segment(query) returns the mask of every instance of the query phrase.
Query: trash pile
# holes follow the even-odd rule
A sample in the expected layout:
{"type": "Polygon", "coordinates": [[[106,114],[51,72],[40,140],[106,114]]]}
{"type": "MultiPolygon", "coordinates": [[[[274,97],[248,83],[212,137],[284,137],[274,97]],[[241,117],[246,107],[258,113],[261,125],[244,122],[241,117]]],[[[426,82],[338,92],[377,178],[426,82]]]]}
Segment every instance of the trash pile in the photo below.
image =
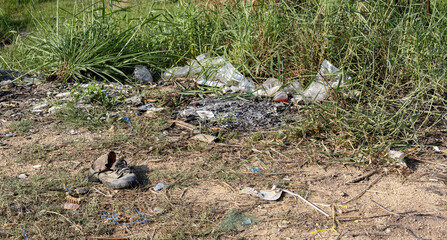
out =
{"type": "Polygon", "coordinates": [[[343,84],[345,80],[351,79],[343,74],[341,70],[334,66],[329,61],[324,60],[314,81],[304,90],[300,83],[295,81],[285,84],[274,78],[269,78],[261,85],[257,89],[253,80],[239,72],[233,65],[220,56],[216,57],[211,57],[207,54],[200,54],[195,60],[189,61],[184,67],[176,67],[169,69],[163,74],[162,79],[165,80],[173,78],[182,78],[189,77],[195,80],[196,84],[214,87],[223,88],[223,92],[234,92],[251,93],[256,96],[264,96],[271,97],[276,102],[284,102],[289,100],[289,96],[293,96],[293,101],[297,104],[308,104],[313,101],[318,102],[325,100],[329,95],[331,90],[338,88],[343,84]]]}
{"type": "Polygon", "coordinates": [[[252,96],[245,99],[241,98],[228,98],[223,97],[217,98],[209,98],[193,101],[185,108],[179,112],[179,115],[188,121],[197,123],[199,122],[204,123],[221,128],[247,131],[261,129],[265,129],[281,125],[285,123],[287,119],[297,118],[295,113],[294,115],[290,109],[290,104],[274,102],[252,96]]]}

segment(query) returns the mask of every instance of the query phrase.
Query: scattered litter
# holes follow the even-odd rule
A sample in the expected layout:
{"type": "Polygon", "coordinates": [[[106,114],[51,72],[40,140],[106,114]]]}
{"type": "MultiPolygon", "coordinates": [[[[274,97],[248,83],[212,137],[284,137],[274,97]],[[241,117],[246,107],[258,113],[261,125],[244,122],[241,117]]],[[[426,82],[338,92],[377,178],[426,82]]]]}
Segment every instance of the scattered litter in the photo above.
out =
{"type": "Polygon", "coordinates": [[[280,90],[281,89],[283,85],[278,79],[274,78],[268,78],[259,88],[258,90],[253,93],[254,95],[259,96],[264,96],[273,97],[273,101],[278,102],[283,102],[288,100],[288,93],[284,90],[286,89],[280,90]]]}
{"type": "Polygon", "coordinates": [[[207,54],[198,55],[195,60],[190,61],[185,67],[175,67],[167,70],[163,75],[163,79],[193,77],[196,79],[196,84],[205,85],[213,87],[227,87],[227,90],[236,92],[239,91],[249,93],[253,92],[255,89],[255,83],[249,78],[244,77],[231,63],[225,61],[224,57],[211,57],[207,54]]]}
{"type": "Polygon", "coordinates": [[[20,226],[19,227],[22,231],[24,236],[24,240],[27,240],[28,238],[26,233],[24,229],[20,226]]]}
{"type": "Polygon", "coordinates": [[[406,156],[404,152],[401,151],[389,150],[387,156],[394,161],[393,164],[398,167],[407,168],[408,166],[406,162],[404,160],[405,156],[406,156]]]}
{"type": "Polygon", "coordinates": [[[256,224],[258,222],[262,221],[262,219],[257,217],[245,214],[241,212],[239,212],[235,210],[231,210],[224,218],[221,223],[221,230],[224,231],[235,231],[239,228],[244,226],[256,224]]]}
{"type": "Polygon", "coordinates": [[[210,143],[214,142],[217,138],[217,137],[211,135],[203,134],[198,134],[193,137],[193,139],[208,143],[210,143]]]}
{"type": "Polygon", "coordinates": [[[18,177],[18,178],[23,179],[27,178],[28,176],[25,174],[20,174],[18,177]]]}
{"type": "Polygon", "coordinates": [[[70,195],[70,191],[67,189],[68,190],[65,194],[65,198],[68,203],[79,204],[81,203],[81,198],[74,197],[70,195]]]}
{"type": "Polygon", "coordinates": [[[163,189],[164,185],[165,187],[164,183],[160,183],[162,182],[158,183],[153,189],[156,191],[160,191],[159,190],[163,189]]]}
{"type": "Polygon", "coordinates": [[[251,225],[252,224],[252,220],[249,218],[248,218],[242,222],[242,225],[251,225]]]}
{"type": "Polygon", "coordinates": [[[344,78],[349,81],[350,77],[349,76],[345,76],[338,68],[334,66],[328,61],[324,60],[318,73],[315,80],[306,88],[302,94],[298,94],[294,95],[294,99],[297,104],[303,102],[307,104],[313,101],[320,102],[324,100],[328,97],[329,93],[332,89],[337,88],[343,84],[344,78]]]}
{"type": "Polygon", "coordinates": [[[105,210],[101,217],[102,218],[106,220],[110,220],[121,226],[126,226],[135,224],[140,223],[145,223],[149,221],[150,221],[150,219],[146,219],[146,217],[145,215],[140,213],[138,209],[136,209],[137,214],[142,216],[142,218],[130,223],[119,223],[118,220],[119,216],[118,214],[114,214],[109,218],[105,217],[105,216],[107,213],[105,210]]]}
{"type": "Polygon", "coordinates": [[[127,98],[124,100],[126,104],[129,104],[138,105],[142,104],[141,97],[138,95],[132,97],[128,98],[127,98]]]}
{"type": "Polygon", "coordinates": [[[8,137],[12,137],[13,135],[13,133],[9,132],[11,133],[8,133],[4,136],[8,137]]]}
{"type": "Polygon", "coordinates": [[[442,152],[438,146],[433,146],[433,149],[437,152],[442,152]]]}
{"type": "Polygon", "coordinates": [[[388,155],[391,159],[396,160],[400,160],[404,158],[405,157],[405,153],[404,153],[401,151],[389,150],[388,155]]]}
{"type": "Polygon", "coordinates": [[[74,211],[78,210],[81,206],[79,204],[71,203],[66,203],[63,205],[63,209],[70,210],[74,210],[74,211]]]}
{"type": "Polygon", "coordinates": [[[132,124],[130,120],[130,118],[122,118],[119,120],[124,121],[125,121],[129,123],[130,127],[131,128],[132,128],[132,124]]]}
{"type": "Polygon", "coordinates": [[[325,212],[309,201],[307,200],[303,197],[298,194],[292,192],[284,189],[277,188],[276,185],[273,185],[273,190],[277,189],[297,197],[299,198],[306,203],[321,213],[327,217],[330,217],[330,215],[325,212]]]}
{"type": "Polygon", "coordinates": [[[80,208],[71,215],[73,216],[80,212],[80,211],[82,207],[78,207],[80,208]]]}
{"type": "Polygon", "coordinates": [[[271,97],[272,96],[278,92],[282,85],[282,84],[278,79],[274,78],[268,78],[258,89],[258,90],[253,93],[254,95],[259,96],[267,96],[271,97]]]}
{"type": "Polygon", "coordinates": [[[152,108],[154,108],[156,107],[152,104],[144,104],[146,105],[139,106],[138,109],[142,111],[146,111],[152,108]]]}
{"type": "Polygon", "coordinates": [[[275,201],[279,199],[282,195],[283,190],[257,190],[253,188],[245,188],[241,190],[242,193],[247,194],[253,195],[258,197],[264,200],[271,201],[275,201]]]}
{"type": "Polygon", "coordinates": [[[40,163],[39,165],[34,165],[31,167],[36,168],[40,168],[41,167],[40,163]]]}
{"type": "Polygon", "coordinates": [[[151,74],[147,68],[141,65],[136,65],[134,70],[133,75],[135,79],[144,82],[153,82],[153,78],[151,74]]]}
{"type": "Polygon", "coordinates": [[[259,167],[252,167],[251,166],[250,171],[255,172],[259,171],[259,167]]]}
{"type": "Polygon", "coordinates": [[[164,108],[158,108],[156,107],[152,104],[147,104],[140,106],[137,108],[141,111],[146,112],[146,114],[160,111],[164,110],[164,108]]]}

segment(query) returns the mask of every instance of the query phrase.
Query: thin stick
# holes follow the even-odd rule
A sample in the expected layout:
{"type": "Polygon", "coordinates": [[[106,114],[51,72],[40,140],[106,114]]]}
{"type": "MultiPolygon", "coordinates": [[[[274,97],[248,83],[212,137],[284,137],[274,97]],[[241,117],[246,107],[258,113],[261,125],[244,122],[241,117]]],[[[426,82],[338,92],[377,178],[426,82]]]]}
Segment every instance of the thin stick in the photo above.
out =
{"type": "Polygon", "coordinates": [[[379,177],[372,182],[361,192],[356,196],[353,198],[342,203],[345,204],[346,204],[352,201],[356,200],[365,194],[367,190],[368,190],[375,184],[384,176],[382,175],[379,176],[379,177]]]}
{"type": "Polygon", "coordinates": [[[78,230],[82,232],[81,228],[77,226],[78,225],[74,223],[69,219],[63,215],[59,213],[51,211],[46,210],[46,211],[44,212],[49,213],[55,214],[62,217],[71,224],[78,230]]]}
{"type": "Polygon", "coordinates": [[[379,171],[375,170],[372,170],[361,176],[353,179],[345,183],[345,184],[356,183],[361,181],[373,175],[379,171]]]}
{"type": "Polygon", "coordinates": [[[370,199],[371,201],[381,208],[387,212],[392,214],[394,215],[401,216],[400,214],[393,212],[387,209],[383,206],[375,201],[371,199],[370,199]]]}
{"type": "Polygon", "coordinates": [[[184,121],[176,120],[172,120],[168,122],[172,123],[170,124],[174,123],[175,125],[186,129],[192,131],[196,129],[196,126],[193,125],[185,122],[184,121]]]}
{"type": "Polygon", "coordinates": [[[92,187],[92,189],[105,196],[108,197],[112,198],[114,196],[112,195],[107,195],[94,187],[92,187]]]}
{"type": "Polygon", "coordinates": [[[153,240],[155,236],[156,230],[156,229],[155,227],[151,237],[151,240],[153,240]]]}
{"type": "Polygon", "coordinates": [[[301,196],[300,195],[287,190],[278,188],[278,189],[282,191],[290,194],[299,198],[306,203],[311,206],[318,211],[327,217],[330,217],[330,215],[325,212],[312,203],[301,196]]]}

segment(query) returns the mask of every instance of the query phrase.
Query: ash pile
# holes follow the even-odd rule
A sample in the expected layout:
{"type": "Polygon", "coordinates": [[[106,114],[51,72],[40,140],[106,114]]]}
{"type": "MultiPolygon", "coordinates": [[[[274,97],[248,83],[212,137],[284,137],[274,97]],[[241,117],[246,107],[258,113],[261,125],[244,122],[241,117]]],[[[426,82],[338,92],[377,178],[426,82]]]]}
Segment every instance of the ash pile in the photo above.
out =
{"type": "Polygon", "coordinates": [[[179,112],[179,115],[184,118],[189,122],[196,124],[206,124],[209,126],[223,128],[229,130],[236,130],[251,131],[265,129],[280,126],[287,121],[297,117],[291,109],[292,105],[288,103],[280,102],[274,102],[257,97],[250,96],[243,99],[239,98],[230,98],[226,97],[214,98],[209,98],[193,101],[186,108],[179,112]]]}

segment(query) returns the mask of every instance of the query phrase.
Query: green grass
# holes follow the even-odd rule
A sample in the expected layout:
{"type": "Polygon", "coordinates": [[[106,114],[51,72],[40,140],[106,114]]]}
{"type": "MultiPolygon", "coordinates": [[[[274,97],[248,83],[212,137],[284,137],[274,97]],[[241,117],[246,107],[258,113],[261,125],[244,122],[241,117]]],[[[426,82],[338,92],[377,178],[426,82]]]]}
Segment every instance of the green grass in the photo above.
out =
{"type": "Polygon", "coordinates": [[[20,133],[24,134],[29,133],[29,131],[33,128],[34,124],[32,120],[21,120],[23,121],[19,121],[10,123],[9,128],[10,131],[14,133],[20,133]]]}

